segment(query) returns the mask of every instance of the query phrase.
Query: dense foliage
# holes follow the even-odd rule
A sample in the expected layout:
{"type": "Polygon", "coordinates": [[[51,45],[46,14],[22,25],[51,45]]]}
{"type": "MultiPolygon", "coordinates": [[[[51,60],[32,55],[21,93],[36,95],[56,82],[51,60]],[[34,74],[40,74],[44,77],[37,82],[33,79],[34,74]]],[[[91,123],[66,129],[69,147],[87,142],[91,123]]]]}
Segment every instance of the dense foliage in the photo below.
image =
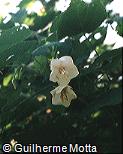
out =
{"type": "Polygon", "coordinates": [[[11,14],[12,16],[11,20],[4,24],[2,17],[0,20],[0,135],[0,144],[8,143],[13,139],[20,143],[27,143],[58,144],[81,143],[79,144],[90,143],[96,145],[101,153],[121,152],[121,110],[122,95],[121,91],[122,87],[122,82],[121,78],[122,74],[121,68],[122,58],[122,52],[121,48],[113,49],[113,45],[109,47],[103,45],[107,32],[107,27],[115,21],[118,23],[117,28],[118,34],[123,35],[122,27],[123,29],[122,19],[118,14],[112,15],[112,11],[106,11],[106,5],[112,1],[105,0],[94,0],[89,4],[79,0],[73,0],[68,8],[65,12],[56,11],[54,8],[56,0],[52,0],[48,2],[43,1],[44,9],[45,10],[42,14],[38,15],[35,13],[27,14],[26,8],[32,0],[23,1],[19,4],[20,10],[15,14],[11,14]],[[79,71],[79,75],[74,79],[70,83],[77,95],[77,99],[73,100],[69,108],[65,108],[64,106],[56,106],[52,105],[51,96],[50,91],[57,85],[49,80],[50,72],[50,62],[52,58],[60,57],[68,55],[72,57],[79,71]],[[93,58],[89,59],[90,53],[95,53],[93,58]],[[95,34],[100,33],[100,38],[95,38],[95,34]],[[81,36],[85,37],[84,41],[80,41],[81,36]],[[27,24],[29,29],[24,27],[23,24],[27,24]],[[105,25],[101,23],[105,21],[105,25]]]}

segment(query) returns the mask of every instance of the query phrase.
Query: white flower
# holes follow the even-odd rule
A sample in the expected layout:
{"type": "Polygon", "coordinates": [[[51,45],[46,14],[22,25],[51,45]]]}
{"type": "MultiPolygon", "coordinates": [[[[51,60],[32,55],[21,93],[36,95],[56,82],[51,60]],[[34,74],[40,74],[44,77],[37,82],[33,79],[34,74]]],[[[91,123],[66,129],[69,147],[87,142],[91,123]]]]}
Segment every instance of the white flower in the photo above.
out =
{"type": "Polygon", "coordinates": [[[59,86],[53,90],[51,91],[52,97],[52,104],[57,105],[62,105],[66,107],[70,107],[69,106],[72,100],[77,98],[77,96],[72,89],[72,87],[68,86],[69,83],[71,79],[76,77],[79,73],[77,68],[74,64],[72,58],[69,56],[63,56],[63,57],[55,59],[52,60],[50,66],[51,72],[50,76],[50,80],[54,82],[57,82],[59,86]]]}
{"type": "Polygon", "coordinates": [[[70,107],[69,106],[72,100],[77,98],[77,96],[72,89],[73,88],[69,86],[63,87],[58,86],[58,87],[51,91],[52,97],[52,104],[55,105],[62,105],[66,107],[70,107]]]}
{"type": "Polygon", "coordinates": [[[63,57],[55,59],[52,60],[50,66],[52,72],[51,72],[50,76],[50,80],[54,82],[57,82],[60,86],[65,87],[69,83],[71,79],[76,77],[79,73],[77,68],[74,64],[72,58],[69,56],[63,56],[63,57]]]}

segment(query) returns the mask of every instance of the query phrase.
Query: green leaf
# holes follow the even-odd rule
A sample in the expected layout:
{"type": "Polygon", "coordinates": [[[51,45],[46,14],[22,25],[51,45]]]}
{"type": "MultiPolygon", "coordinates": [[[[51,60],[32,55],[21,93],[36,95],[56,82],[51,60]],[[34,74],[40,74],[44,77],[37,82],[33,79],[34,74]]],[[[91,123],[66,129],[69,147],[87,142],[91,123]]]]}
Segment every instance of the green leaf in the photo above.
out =
{"type": "Polygon", "coordinates": [[[122,53],[122,49],[120,47],[119,49],[111,50],[108,51],[108,50],[103,53],[98,57],[96,59],[92,65],[91,68],[94,69],[100,69],[108,72],[112,71],[116,69],[118,70],[117,67],[118,69],[120,65],[121,66],[122,53]]]}
{"type": "Polygon", "coordinates": [[[63,13],[58,17],[57,16],[56,24],[54,23],[55,24],[54,27],[57,27],[57,32],[59,39],[60,39],[66,36],[71,36],[81,33],[79,32],[88,33],[93,32],[104,20],[106,17],[106,12],[104,7],[101,1],[99,0],[93,0],[92,3],[88,4],[80,0],[73,0],[71,3],[69,8],[63,13]]]}
{"type": "Polygon", "coordinates": [[[121,103],[122,103],[122,88],[115,88],[117,89],[113,89],[108,92],[109,93],[104,93],[100,98],[98,101],[99,101],[99,105],[98,103],[97,107],[101,107],[105,106],[114,105],[121,103]]]}
{"type": "Polygon", "coordinates": [[[32,14],[32,17],[30,14],[29,18],[32,18],[30,17],[34,18],[33,23],[35,24],[31,25],[30,24],[30,29],[36,31],[36,30],[45,28],[55,17],[57,14],[57,12],[56,12],[52,9],[48,11],[47,14],[46,14],[42,16],[37,16],[37,14],[32,14]]]}
{"type": "Polygon", "coordinates": [[[22,0],[19,4],[18,7],[23,8],[24,8],[33,0],[25,0],[27,1],[22,0]]]}
{"type": "Polygon", "coordinates": [[[0,55],[3,51],[4,53],[4,50],[8,49],[13,46],[21,42],[27,38],[31,35],[32,35],[33,32],[28,29],[27,29],[23,27],[14,27],[7,30],[3,30],[1,33],[0,38],[0,55]]]}
{"type": "Polygon", "coordinates": [[[9,64],[13,65],[12,64],[16,65],[23,64],[27,64],[29,61],[32,55],[31,54],[33,50],[37,47],[37,41],[25,41],[21,43],[14,46],[7,50],[5,50],[2,54],[1,52],[0,61],[0,67],[4,67],[4,66],[9,64]]]}
{"type": "Polygon", "coordinates": [[[47,66],[47,58],[44,56],[36,56],[34,60],[34,63],[32,67],[36,72],[44,73],[45,74],[47,66]]]}
{"type": "Polygon", "coordinates": [[[116,28],[116,30],[117,30],[119,35],[123,36],[123,17],[119,17],[118,20],[118,24],[116,28]]]}
{"type": "Polygon", "coordinates": [[[33,51],[32,55],[35,56],[41,56],[42,55],[43,56],[50,57],[55,55],[56,51],[60,51],[63,57],[64,54],[69,54],[70,50],[72,50],[71,47],[71,42],[68,40],[64,41],[66,42],[57,42],[59,41],[54,42],[50,42],[39,47],[33,51]]]}
{"type": "Polygon", "coordinates": [[[32,53],[33,56],[40,56],[40,55],[44,56],[48,56],[52,53],[51,52],[48,47],[47,45],[42,45],[44,46],[41,46],[34,50],[32,53]]]}
{"type": "Polygon", "coordinates": [[[24,20],[27,16],[27,11],[24,7],[23,9],[21,9],[15,14],[11,14],[12,16],[12,20],[15,24],[15,22],[19,23],[23,23],[24,20]]]}
{"type": "Polygon", "coordinates": [[[14,27],[14,24],[11,20],[6,23],[7,24],[3,23],[3,19],[0,23],[0,29],[3,30],[4,30],[14,27]]]}
{"type": "Polygon", "coordinates": [[[113,89],[109,90],[111,91],[105,92],[98,98],[89,103],[86,107],[83,112],[84,116],[85,114],[87,115],[97,111],[103,107],[108,106],[116,105],[122,103],[122,88],[117,88],[113,89]]]}
{"type": "Polygon", "coordinates": [[[91,52],[96,49],[96,47],[101,45],[103,42],[106,36],[107,28],[105,27],[100,27],[98,28],[87,38],[81,43],[79,43],[73,44],[73,48],[72,55],[76,61],[78,63],[76,64],[86,65],[87,61],[88,58],[91,52]],[[100,38],[98,39],[96,39],[94,38],[95,34],[96,34],[98,33],[100,34],[100,38]]]}

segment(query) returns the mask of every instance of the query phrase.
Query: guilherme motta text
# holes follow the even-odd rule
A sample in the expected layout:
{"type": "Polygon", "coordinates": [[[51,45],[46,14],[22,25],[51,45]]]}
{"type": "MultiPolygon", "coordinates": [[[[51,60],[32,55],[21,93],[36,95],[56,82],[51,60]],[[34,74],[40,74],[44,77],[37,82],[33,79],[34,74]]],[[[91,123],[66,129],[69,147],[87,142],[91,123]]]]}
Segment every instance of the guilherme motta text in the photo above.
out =
{"type": "Polygon", "coordinates": [[[96,154],[97,150],[97,147],[94,145],[88,144],[82,145],[76,144],[62,145],[64,146],[56,145],[42,145],[34,144],[24,145],[17,143],[14,146],[14,151],[17,152],[25,152],[23,153],[29,152],[27,153],[32,152],[50,152],[54,153],[59,152],[57,153],[66,152],[73,152],[71,153],[78,152],[84,153],[88,152],[86,153],[90,152],[92,153],[95,152],[96,154]]]}

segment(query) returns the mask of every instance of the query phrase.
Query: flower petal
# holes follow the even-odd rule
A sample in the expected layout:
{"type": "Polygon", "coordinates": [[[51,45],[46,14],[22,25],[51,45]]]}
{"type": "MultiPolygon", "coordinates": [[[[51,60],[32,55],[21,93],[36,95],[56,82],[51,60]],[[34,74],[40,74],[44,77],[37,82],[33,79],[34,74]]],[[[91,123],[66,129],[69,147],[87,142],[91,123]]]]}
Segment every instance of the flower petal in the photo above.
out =
{"type": "Polygon", "coordinates": [[[77,96],[72,89],[73,88],[69,86],[63,87],[58,86],[58,87],[51,91],[52,97],[52,104],[55,105],[62,105],[66,107],[70,107],[69,106],[72,100],[77,98],[77,96]]]}
{"type": "Polygon", "coordinates": [[[71,63],[72,65],[73,62],[72,57],[68,56],[64,56],[60,58],[59,59],[59,60],[65,63],[71,63]]]}

